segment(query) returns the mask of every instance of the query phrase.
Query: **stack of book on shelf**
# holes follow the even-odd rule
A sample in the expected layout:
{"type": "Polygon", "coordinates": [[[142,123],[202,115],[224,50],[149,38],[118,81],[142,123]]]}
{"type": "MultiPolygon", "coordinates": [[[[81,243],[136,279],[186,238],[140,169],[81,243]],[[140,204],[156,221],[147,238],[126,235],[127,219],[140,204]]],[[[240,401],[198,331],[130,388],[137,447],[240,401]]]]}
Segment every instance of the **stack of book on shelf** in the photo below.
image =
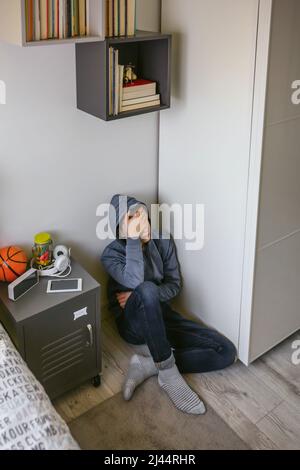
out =
{"type": "Polygon", "coordinates": [[[109,116],[116,116],[120,113],[158,106],[161,104],[160,96],[157,92],[157,85],[155,81],[139,79],[127,84],[123,84],[124,72],[124,65],[119,65],[119,50],[112,47],[110,47],[109,52],[109,116]]]}
{"type": "Polygon", "coordinates": [[[160,105],[160,95],[156,93],[157,83],[152,81],[143,79],[139,79],[131,83],[123,85],[123,92],[121,108],[121,112],[131,111],[160,105]]]}
{"type": "Polygon", "coordinates": [[[130,36],[135,35],[136,29],[136,0],[106,0],[106,36],[111,37],[126,36],[130,36]]]}
{"type": "Polygon", "coordinates": [[[27,42],[51,39],[62,39],[89,35],[89,4],[90,0],[25,0],[26,36],[27,42]]]}

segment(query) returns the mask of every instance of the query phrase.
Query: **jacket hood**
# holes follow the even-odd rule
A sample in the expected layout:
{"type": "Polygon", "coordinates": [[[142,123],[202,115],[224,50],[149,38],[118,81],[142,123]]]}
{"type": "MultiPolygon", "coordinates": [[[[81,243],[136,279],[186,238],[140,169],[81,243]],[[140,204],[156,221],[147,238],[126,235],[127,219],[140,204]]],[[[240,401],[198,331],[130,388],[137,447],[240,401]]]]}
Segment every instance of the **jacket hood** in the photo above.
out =
{"type": "Polygon", "coordinates": [[[117,233],[120,224],[126,214],[131,210],[134,212],[141,206],[143,206],[147,208],[146,204],[140,201],[133,197],[118,194],[114,195],[111,201],[110,214],[110,225],[112,230],[117,233]]]}

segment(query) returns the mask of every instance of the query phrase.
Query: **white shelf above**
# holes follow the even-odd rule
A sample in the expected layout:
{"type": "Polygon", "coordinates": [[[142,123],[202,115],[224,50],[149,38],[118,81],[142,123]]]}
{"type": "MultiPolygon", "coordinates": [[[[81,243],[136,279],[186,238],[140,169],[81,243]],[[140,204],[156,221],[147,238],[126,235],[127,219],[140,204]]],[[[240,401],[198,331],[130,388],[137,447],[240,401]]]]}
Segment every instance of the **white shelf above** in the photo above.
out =
{"type": "Polygon", "coordinates": [[[52,39],[27,42],[26,37],[25,0],[0,0],[0,41],[3,41],[24,47],[41,46],[68,44],[87,42],[104,41],[105,37],[105,10],[106,0],[89,0],[90,30],[90,36],[74,37],[62,39],[52,39]]]}
{"type": "Polygon", "coordinates": [[[56,45],[82,43],[90,42],[103,41],[105,40],[105,37],[95,36],[86,36],[82,37],[76,37],[61,39],[51,39],[38,41],[24,42],[23,47],[47,46],[56,45]]]}

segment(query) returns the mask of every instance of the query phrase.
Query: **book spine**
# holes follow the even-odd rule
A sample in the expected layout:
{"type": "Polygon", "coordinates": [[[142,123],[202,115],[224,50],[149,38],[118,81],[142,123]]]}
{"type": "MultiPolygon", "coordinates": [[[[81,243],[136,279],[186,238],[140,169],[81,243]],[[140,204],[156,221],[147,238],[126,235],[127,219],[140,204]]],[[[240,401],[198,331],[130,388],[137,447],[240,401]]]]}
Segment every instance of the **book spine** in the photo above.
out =
{"type": "Polygon", "coordinates": [[[29,0],[25,0],[25,15],[26,31],[26,41],[29,42],[29,0]]]}
{"type": "Polygon", "coordinates": [[[114,22],[115,14],[115,0],[111,0],[112,4],[112,36],[115,36],[115,20],[114,22]]]}
{"type": "Polygon", "coordinates": [[[54,9],[53,7],[54,22],[53,37],[56,39],[60,38],[59,37],[59,0],[54,0],[54,9]]]}
{"type": "Polygon", "coordinates": [[[74,37],[75,35],[75,0],[71,0],[71,37],[74,37]]]}
{"type": "Polygon", "coordinates": [[[117,49],[115,52],[115,115],[117,116],[119,112],[119,100],[120,102],[119,95],[119,86],[120,82],[119,73],[119,52],[117,49]]]}
{"type": "Polygon", "coordinates": [[[35,39],[35,0],[31,0],[31,13],[32,11],[31,18],[32,19],[31,26],[31,35],[32,39],[30,40],[34,41],[35,39]]]}
{"type": "Polygon", "coordinates": [[[68,36],[68,9],[67,0],[63,0],[64,4],[64,38],[67,38],[68,36]]]}
{"type": "Polygon", "coordinates": [[[66,37],[72,37],[72,0],[67,0],[68,8],[68,20],[67,22],[68,26],[68,36],[66,37]]]}
{"type": "Polygon", "coordinates": [[[84,25],[85,37],[87,34],[87,2],[88,1],[84,0],[84,4],[83,8],[84,14],[84,25]]]}
{"type": "Polygon", "coordinates": [[[113,81],[113,49],[111,46],[109,49],[109,115],[112,115],[113,103],[112,97],[113,91],[112,83],[113,81]]]}
{"type": "Polygon", "coordinates": [[[47,13],[46,15],[47,8],[47,4],[46,0],[39,0],[40,16],[40,34],[41,40],[43,40],[47,39],[47,25],[46,27],[47,21],[47,13]]]}
{"type": "Polygon", "coordinates": [[[25,0],[25,12],[26,30],[26,42],[29,42],[29,28],[30,30],[29,22],[29,0],[25,0]]]}
{"type": "Polygon", "coordinates": [[[109,35],[109,0],[106,0],[105,3],[105,37],[108,37],[109,35]]]}
{"type": "Polygon", "coordinates": [[[125,36],[129,35],[128,34],[128,0],[125,0],[125,36]]]}
{"type": "Polygon", "coordinates": [[[59,39],[63,39],[64,37],[64,2],[63,0],[59,0],[59,35],[59,39]]]}
{"type": "Polygon", "coordinates": [[[114,0],[109,0],[109,35],[111,38],[114,34],[114,27],[113,20],[114,10],[113,6],[114,4],[114,0]]]}
{"type": "Polygon", "coordinates": [[[114,116],[115,104],[115,65],[116,59],[115,50],[113,50],[113,69],[112,74],[113,72],[112,81],[112,113],[114,116]]]}
{"type": "Polygon", "coordinates": [[[86,34],[86,7],[85,0],[79,0],[79,35],[81,36],[85,36],[86,34]]]}
{"type": "Polygon", "coordinates": [[[120,28],[119,26],[120,32],[120,36],[125,36],[126,32],[125,34],[126,24],[125,26],[126,20],[126,15],[125,0],[120,0],[120,24],[119,22],[120,28]]]}
{"type": "Polygon", "coordinates": [[[90,36],[90,0],[86,0],[86,35],[89,36],[90,36]]]}
{"type": "Polygon", "coordinates": [[[78,36],[79,34],[79,0],[74,0],[75,4],[75,36],[78,36]]]}
{"type": "Polygon", "coordinates": [[[52,38],[55,38],[55,6],[56,0],[52,0],[52,27],[51,25],[52,29],[52,38]]]}
{"type": "Polygon", "coordinates": [[[136,0],[132,0],[133,2],[133,35],[135,35],[137,30],[137,4],[136,0]]]}
{"type": "Polygon", "coordinates": [[[40,2],[39,0],[35,0],[35,39],[36,41],[40,41],[41,39],[41,28],[40,9],[40,2]]]}
{"type": "Polygon", "coordinates": [[[56,12],[57,10],[56,24],[57,34],[57,38],[59,38],[60,22],[60,15],[59,17],[60,9],[60,0],[57,0],[57,8],[56,12]]]}
{"type": "Polygon", "coordinates": [[[46,38],[44,39],[48,39],[49,33],[49,0],[45,0],[46,6],[45,5],[46,11],[46,38]]]}
{"type": "Polygon", "coordinates": [[[129,36],[133,36],[135,33],[136,12],[136,1],[134,0],[127,0],[127,14],[128,20],[127,18],[128,24],[128,30],[127,32],[129,36]]]}
{"type": "Polygon", "coordinates": [[[50,18],[50,22],[51,38],[52,40],[55,36],[55,4],[56,0],[51,0],[51,5],[50,18]]]}
{"type": "Polygon", "coordinates": [[[123,96],[123,83],[124,69],[124,65],[120,65],[119,68],[119,114],[122,110],[123,96]]]}
{"type": "Polygon", "coordinates": [[[118,9],[119,4],[119,0],[114,0],[114,36],[119,36],[119,7],[118,9]]]}
{"type": "Polygon", "coordinates": [[[52,14],[53,8],[53,0],[48,0],[48,14],[47,18],[48,28],[48,39],[52,39],[53,35],[52,23],[53,21],[52,14]]]}
{"type": "Polygon", "coordinates": [[[127,106],[122,106],[122,111],[124,112],[129,111],[133,111],[135,110],[148,108],[152,107],[156,107],[160,106],[161,103],[160,100],[156,100],[154,101],[146,102],[138,104],[127,106]]]}
{"type": "Polygon", "coordinates": [[[118,0],[118,36],[122,35],[121,34],[121,0],[118,0]]]}
{"type": "Polygon", "coordinates": [[[74,10],[74,0],[70,0],[70,37],[73,37],[74,27],[74,14],[73,16],[74,10]]]}
{"type": "Polygon", "coordinates": [[[123,98],[122,102],[123,106],[127,106],[136,104],[148,102],[153,101],[160,100],[160,95],[158,94],[155,95],[143,96],[144,97],[125,99],[123,98]]]}
{"type": "Polygon", "coordinates": [[[71,13],[70,11],[71,28],[71,37],[74,37],[75,33],[75,15],[74,17],[75,9],[75,0],[71,0],[71,6],[70,4],[71,13]]]}
{"type": "Polygon", "coordinates": [[[28,41],[30,42],[34,40],[34,17],[33,4],[33,0],[28,0],[28,10],[27,8],[28,16],[28,41]]]}

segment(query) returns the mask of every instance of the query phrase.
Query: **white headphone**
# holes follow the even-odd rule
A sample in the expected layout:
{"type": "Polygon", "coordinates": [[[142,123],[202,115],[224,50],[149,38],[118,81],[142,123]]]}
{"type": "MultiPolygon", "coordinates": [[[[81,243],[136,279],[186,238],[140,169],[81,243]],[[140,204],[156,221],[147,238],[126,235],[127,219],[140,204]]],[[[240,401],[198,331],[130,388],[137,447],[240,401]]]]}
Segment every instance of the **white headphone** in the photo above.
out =
{"type": "Polygon", "coordinates": [[[57,277],[62,278],[66,277],[70,275],[72,270],[70,257],[71,255],[71,250],[66,247],[62,245],[57,245],[53,252],[54,262],[51,266],[46,269],[39,269],[39,275],[42,277],[57,277]]]}

